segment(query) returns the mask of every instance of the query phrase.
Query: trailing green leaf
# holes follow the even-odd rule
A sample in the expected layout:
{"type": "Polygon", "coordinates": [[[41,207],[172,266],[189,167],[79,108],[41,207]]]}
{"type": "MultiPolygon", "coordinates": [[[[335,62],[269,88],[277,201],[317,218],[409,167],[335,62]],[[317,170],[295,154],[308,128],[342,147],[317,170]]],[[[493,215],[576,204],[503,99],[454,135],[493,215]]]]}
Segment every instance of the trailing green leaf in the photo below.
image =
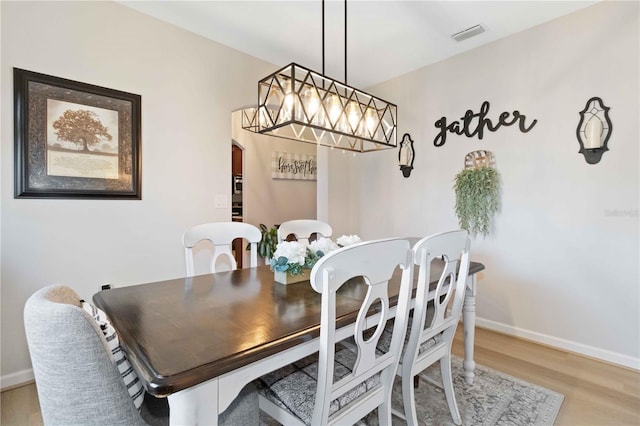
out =
{"type": "Polygon", "coordinates": [[[267,259],[271,258],[277,247],[278,240],[277,235],[277,227],[267,228],[267,226],[261,223],[259,226],[262,236],[261,241],[257,245],[257,251],[259,256],[263,258],[267,259]]]}
{"type": "Polygon", "coordinates": [[[460,228],[467,230],[472,235],[481,234],[485,236],[489,234],[491,221],[496,212],[500,210],[500,180],[498,172],[494,169],[489,167],[467,168],[456,175],[454,188],[456,197],[455,211],[458,218],[460,228]]]}

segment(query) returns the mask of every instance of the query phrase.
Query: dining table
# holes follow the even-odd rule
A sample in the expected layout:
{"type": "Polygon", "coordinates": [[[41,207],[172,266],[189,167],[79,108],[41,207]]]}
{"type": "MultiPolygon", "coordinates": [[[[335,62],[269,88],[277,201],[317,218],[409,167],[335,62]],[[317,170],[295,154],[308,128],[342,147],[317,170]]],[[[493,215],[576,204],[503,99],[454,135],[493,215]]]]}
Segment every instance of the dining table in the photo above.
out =
{"type": "MultiPolygon", "coordinates": [[[[168,397],[170,411],[170,424],[199,424],[216,425],[220,414],[230,405],[245,385],[267,373],[290,364],[319,350],[321,295],[315,292],[308,281],[284,285],[275,281],[273,273],[267,265],[102,290],[93,296],[94,304],[105,312],[118,334],[121,345],[147,392],[157,397],[168,397]]],[[[467,382],[473,382],[475,365],[473,357],[475,318],[476,274],[485,269],[483,264],[471,261],[463,310],[464,348],[464,374],[467,382]]],[[[342,286],[337,295],[337,337],[352,335],[356,316],[366,293],[366,286],[361,280],[353,279],[342,286]]],[[[400,286],[401,271],[399,267],[390,281],[390,304],[394,305],[400,286]]],[[[442,261],[434,261],[431,273],[432,287],[442,271],[442,261]]]]}

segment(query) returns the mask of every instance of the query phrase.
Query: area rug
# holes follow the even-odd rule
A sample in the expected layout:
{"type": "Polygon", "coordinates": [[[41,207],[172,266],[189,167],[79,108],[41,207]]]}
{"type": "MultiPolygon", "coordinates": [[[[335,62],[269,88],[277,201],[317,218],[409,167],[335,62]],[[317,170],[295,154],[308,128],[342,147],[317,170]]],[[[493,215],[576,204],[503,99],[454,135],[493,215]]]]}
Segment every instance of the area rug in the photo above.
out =
{"type": "MultiPolygon", "coordinates": [[[[452,368],[456,397],[463,425],[481,425],[485,426],[512,425],[553,425],[564,398],[561,394],[480,365],[476,366],[474,382],[471,386],[464,381],[462,362],[459,358],[453,357],[452,368]]],[[[420,423],[424,425],[453,425],[443,390],[424,379],[425,375],[434,379],[437,383],[441,383],[439,364],[437,363],[421,374],[420,384],[416,390],[417,416],[420,423]]],[[[401,399],[400,380],[396,380],[392,398],[394,408],[401,411],[402,404],[401,399]]],[[[378,426],[377,414],[373,413],[360,422],[360,426],[378,426]]],[[[278,424],[261,412],[261,425],[270,425],[278,424]]],[[[406,425],[405,421],[393,416],[393,425],[406,425]]]]}

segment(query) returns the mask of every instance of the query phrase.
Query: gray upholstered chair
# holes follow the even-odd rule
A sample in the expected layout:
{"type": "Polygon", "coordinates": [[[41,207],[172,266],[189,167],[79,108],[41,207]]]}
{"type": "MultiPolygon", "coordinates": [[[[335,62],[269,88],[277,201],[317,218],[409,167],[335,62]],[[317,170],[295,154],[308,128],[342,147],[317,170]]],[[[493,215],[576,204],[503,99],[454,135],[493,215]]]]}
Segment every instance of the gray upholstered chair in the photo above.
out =
{"type": "MultiPolygon", "coordinates": [[[[109,351],[105,338],[98,325],[89,314],[82,309],[78,295],[67,286],[48,286],[34,293],[26,303],[24,311],[25,330],[33,367],[43,420],[46,425],[153,425],[168,424],[169,407],[166,400],[146,395],[140,412],[135,407],[109,351]]],[[[257,393],[246,387],[238,398],[220,417],[220,424],[258,424],[258,408],[257,393]]]]}

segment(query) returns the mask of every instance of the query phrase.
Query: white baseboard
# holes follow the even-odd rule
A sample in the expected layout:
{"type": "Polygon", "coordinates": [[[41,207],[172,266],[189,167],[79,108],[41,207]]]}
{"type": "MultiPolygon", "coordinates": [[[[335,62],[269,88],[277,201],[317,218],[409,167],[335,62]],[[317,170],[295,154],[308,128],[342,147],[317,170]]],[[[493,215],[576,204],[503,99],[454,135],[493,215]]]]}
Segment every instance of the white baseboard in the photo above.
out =
{"type": "Polygon", "coordinates": [[[34,381],[34,375],[32,369],[26,369],[13,373],[1,376],[0,377],[0,391],[7,389],[34,381]]]}
{"type": "Polygon", "coordinates": [[[640,370],[640,359],[587,345],[532,331],[477,317],[476,320],[476,325],[485,328],[501,332],[507,334],[547,345],[604,361],[637,370],[640,370]]]}

